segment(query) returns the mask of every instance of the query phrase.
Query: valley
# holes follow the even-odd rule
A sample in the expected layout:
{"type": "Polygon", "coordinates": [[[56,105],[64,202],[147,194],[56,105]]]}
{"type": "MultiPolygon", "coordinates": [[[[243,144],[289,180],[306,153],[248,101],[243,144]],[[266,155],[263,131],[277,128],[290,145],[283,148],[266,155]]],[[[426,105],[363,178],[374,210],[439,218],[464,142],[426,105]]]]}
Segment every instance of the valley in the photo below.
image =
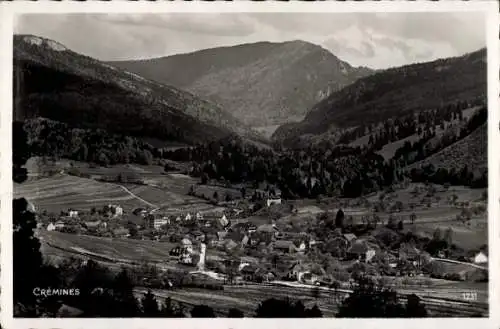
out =
{"type": "Polygon", "coordinates": [[[81,287],[84,297],[63,302],[81,310],[85,316],[115,316],[130,306],[127,316],[146,314],[148,300],[152,316],[181,317],[227,316],[243,313],[245,317],[279,317],[292,309],[306,317],[351,317],[357,298],[369,309],[375,295],[383,299],[381,309],[391,309],[390,317],[488,317],[488,188],[486,78],[485,49],[461,56],[382,70],[353,67],[324,48],[306,41],[262,42],[212,48],[174,56],[125,61],[101,61],[77,53],[48,39],[20,34],[14,39],[15,79],[16,89],[13,132],[14,221],[17,249],[29,254],[35,267],[27,273],[47,270],[49,281],[81,287]],[[117,302],[110,309],[98,305],[117,302]]]}

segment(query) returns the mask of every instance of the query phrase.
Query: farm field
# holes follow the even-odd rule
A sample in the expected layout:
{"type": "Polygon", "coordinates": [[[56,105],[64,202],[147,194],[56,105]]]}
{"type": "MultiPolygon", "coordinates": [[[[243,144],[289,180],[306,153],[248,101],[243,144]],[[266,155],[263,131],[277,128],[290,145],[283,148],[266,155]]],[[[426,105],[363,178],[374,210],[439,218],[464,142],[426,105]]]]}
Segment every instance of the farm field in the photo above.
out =
{"type": "MultiPolygon", "coordinates": [[[[158,263],[166,263],[170,261],[169,251],[178,244],[166,242],[159,242],[155,241],[97,237],[84,235],[78,235],[51,231],[39,230],[38,235],[42,244],[42,250],[50,251],[53,255],[59,253],[64,253],[87,254],[93,256],[127,262],[134,261],[148,261],[158,263]],[[59,251],[54,250],[55,247],[59,251]]],[[[207,249],[207,257],[209,260],[212,256],[217,257],[220,253],[212,249],[207,249]]]]}
{"type": "Polygon", "coordinates": [[[443,232],[450,227],[453,231],[452,239],[453,243],[462,248],[468,250],[477,250],[482,246],[487,244],[488,236],[488,232],[487,223],[485,222],[481,225],[476,225],[479,227],[468,227],[458,222],[442,223],[426,223],[418,224],[416,221],[415,227],[416,231],[421,235],[431,238],[435,230],[438,228],[443,232]]]}
{"type": "MultiPolygon", "coordinates": [[[[100,208],[110,203],[118,203],[124,208],[125,212],[129,212],[138,207],[185,212],[202,212],[221,211],[226,208],[215,207],[203,199],[187,195],[190,186],[196,184],[195,180],[188,176],[180,174],[173,174],[155,173],[156,167],[151,165],[150,179],[146,178],[146,183],[152,185],[122,184],[104,182],[86,178],[62,174],[57,174],[53,176],[38,179],[32,178],[22,184],[14,184],[14,197],[24,197],[34,204],[37,210],[58,213],[72,208],[88,212],[92,207],[100,208]]],[[[101,175],[106,169],[109,174],[112,170],[116,173],[121,172],[118,168],[95,168],[101,175]]],[[[224,196],[223,188],[207,186],[203,186],[204,189],[218,190],[219,195],[224,196]]],[[[129,166],[128,169],[146,171],[150,167],[144,167],[129,166]]],[[[233,194],[240,193],[232,190],[233,194]]]]}
{"type": "MultiPolygon", "coordinates": [[[[453,195],[457,195],[457,202],[473,201],[480,200],[485,189],[473,189],[463,186],[453,186],[447,189],[439,185],[433,185],[437,189],[433,195],[434,200],[439,198],[441,203],[446,203],[446,200],[453,195]]],[[[404,204],[417,203],[426,195],[426,188],[424,184],[413,183],[404,189],[400,189],[388,195],[393,202],[400,201],[404,204]],[[415,189],[419,190],[418,194],[414,195],[415,189]]],[[[375,202],[379,200],[380,194],[383,192],[379,192],[367,197],[368,201],[375,202]]]]}
{"type": "Polygon", "coordinates": [[[126,212],[138,207],[145,206],[144,202],[136,198],[128,193],[119,186],[114,184],[95,181],[95,180],[66,175],[56,175],[51,177],[31,180],[22,184],[14,184],[13,194],[14,198],[24,197],[35,205],[36,209],[41,211],[46,210],[50,212],[58,213],[63,210],[66,211],[70,208],[89,211],[93,207],[99,208],[110,203],[120,203],[126,212]]]}

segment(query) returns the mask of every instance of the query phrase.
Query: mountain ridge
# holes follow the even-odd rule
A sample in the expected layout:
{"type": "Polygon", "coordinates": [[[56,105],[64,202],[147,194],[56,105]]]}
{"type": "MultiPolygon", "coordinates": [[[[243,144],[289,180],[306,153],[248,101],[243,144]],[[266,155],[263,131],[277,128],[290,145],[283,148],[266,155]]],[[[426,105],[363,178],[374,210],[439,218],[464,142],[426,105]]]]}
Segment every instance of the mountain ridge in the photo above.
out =
{"type": "MultiPolygon", "coordinates": [[[[105,113],[115,113],[113,119],[122,122],[126,127],[128,124],[137,125],[137,129],[147,132],[144,125],[151,124],[158,132],[149,137],[162,137],[163,124],[172,129],[177,129],[177,123],[186,131],[183,135],[190,142],[221,137],[234,132],[259,139],[258,135],[242,124],[238,120],[215,104],[200,99],[190,93],[143,78],[133,73],[124,71],[90,57],[76,53],[56,41],[31,35],[14,35],[14,66],[16,70],[17,86],[22,87],[26,93],[25,97],[18,97],[18,102],[26,102],[30,100],[39,105],[45,100],[46,104],[50,97],[58,97],[63,99],[53,99],[49,101],[52,105],[33,110],[36,106],[23,106],[35,114],[40,111],[49,118],[54,119],[54,115],[48,107],[60,107],[62,103],[67,102],[64,106],[70,107],[71,100],[85,99],[95,107],[106,106],[105,113]],[[43,73],[60,79],[51,81],[51,87],[43,87],[43,73]],[[158,123],[152,115],[154,111],[160,113],[158,123]],[[121,114],[119,108],[126,108],[128,112],[121,114]],[[145,121],[139,124],[134,120],[145,121]],[[130,104],[124,101],[129,98],[130,104]],[[115,96],[109,91],[115,91],[115,96]],[[128,117],[123,119],[121,115],[128,117]]],[[[85,108],[85,104],[79,104],[80,110],[70,110],[76,117],[83,118],[87,124],[94,125],[99,122],[90,122],[89,114],[79,113],[87,111],[93,114],[94,119],[98,116],[97,109],[85,108]]],[[[68,114],[63,114],[68,108],[59,112],[59,119],[63,117],[71,122],[68,114]]],[[[101,125],[110,128],[111,122],[101,125]]],[[[17,112],[22,109],[17,106],[17,112]]]]}
{"type": "Polygon", "coordinates": [[[380,71],[358,80],[317,103],[308,112],[305,118],[301,122],[285,124],[279,127],[271,137],[275,140],[291,144],[300,136],[309,134],[320,135],[335,127],[346,128],[358,125],[361,117],[364,123],[377,122],[412,111],[418,111],[423,109],[439,107],[459,99],[473,99],[485,97],[486,83],[486,50],[483,48],[478,51],[455,57],[435,60],[431,62],[412,64],[380,71]]]}
{"type": "Polygon", "coordinates": [[[233,115],[245,123],[254,126],[265,126],[287,122],[289,117],[302,118],[309,107],[333,92],[363,76],[372,73],[370,69],[353,67],[322,47],[306,41],[295,40],[278,43],[268,41],[205,49],[189,53],[135,61],[114,61],[108,63],[156,81],[181,88],[219,104],[231,111],[233,115]]]}

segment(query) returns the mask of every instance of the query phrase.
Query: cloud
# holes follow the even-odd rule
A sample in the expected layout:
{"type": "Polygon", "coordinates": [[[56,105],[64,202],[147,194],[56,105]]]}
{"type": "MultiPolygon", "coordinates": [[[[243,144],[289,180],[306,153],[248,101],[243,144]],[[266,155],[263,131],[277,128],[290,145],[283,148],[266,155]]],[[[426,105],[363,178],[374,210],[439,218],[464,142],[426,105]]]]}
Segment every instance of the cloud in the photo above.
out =
{"type": "Polygon", "coordinates": [[[373,58],[375,55],[375,51],[374,47],[370,43],[366,41],[362,41],[359,47],[349,46],[345,39],[336,37],[332,37],[324,42],[323,45],[333,53],[343,58],[351,56],[366,58],[373,58]]]}
{"type": "Polygon", "coordinates": [[[413,53],[413,49],[409,46],[407,42],[401,40],[393,39],[392,39],[388,37],[380,37],[378,38],[373,38],[372,40],[378,45],[380,45],[390,49],[393,50],[401,52],[405,58],[405,59],[410,60],[414,57],[412,57],[413,53]]]}
{"type": "Polygon", "coordinates": [[[160,29],[166,29],[196,34],[204,34],[222,36],[248,36],[254,32],[254,25],[252,21],[246,20],[244,16],[240,16],[220,13],[195,13],[191,14],[179,13],[171,14],[146,14],[126,15],[122,14],[102,15],[98,15],[96,18],[103,21],[121,25],[143,28],[148,27],[160,29]]]}
{"type": "Polygon", "coordinates": [[[468,13],[241,13],[201,13],[135,14],[33,14],[20,16],[15,32],[35,34],[53,39],[78,52],[103,60],[118,60],[164,56],[195,51],[201,49],[263,41],[279,42],[300,39],[323,46],[342,59],[352,64],[382,68],[443,57],[460,55],[484,47],[486,41],[482,14],[468,13]]]}

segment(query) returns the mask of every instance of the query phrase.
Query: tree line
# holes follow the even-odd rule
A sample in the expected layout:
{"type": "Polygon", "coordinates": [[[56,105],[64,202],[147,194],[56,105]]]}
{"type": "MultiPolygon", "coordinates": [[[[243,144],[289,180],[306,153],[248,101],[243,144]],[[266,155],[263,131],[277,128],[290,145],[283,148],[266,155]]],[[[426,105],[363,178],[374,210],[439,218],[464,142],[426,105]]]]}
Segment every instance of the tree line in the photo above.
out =
{"type": "Polygon", "coordinates": [[[207,183],[209,179],[228,181],[234,183],[250,183],[257,187],[262,183],[268,183],[279,187],[284,198],[315,198],[319,196],[333,196],[356,197],[378,190],[409,178],[413,181],[429,181],[440,183],[460,184],[477,187],[485,186],[486,176],[470,179],[470,173],[466,180],[452,172],[444,173],[443,169],[436,171],[428,169],[419,169],[409,172],[404,169],[409,164],[421,160],[466,136],[486,122],[487,112],[485,106],[466,123],[458,134],[445,134],[432,144],[428,142],[436,137],[436,133],[429,123],[441,119],[460,117],[461,110],[451,107],[443,113],[436,111],[427,111],[432,114],[420,114],[419,122],[429,125],[422,132],[421,138],[413,143],[407,142],[396,151],[394,158],[387,161],[375,152],[380,145],[415,130],[413,118],[396,119],[394,123],[386,122],[381,132],[371,135],[373,143],[366,147],[353,147],[338,145],[332,148],[310,147],[298,150],[282,150],[278,152],[274,150],[260,148],[234,135],[215,141],[175,150],[154,147],[139,139],[128,136],[109,134],[103,130],[71,128],[65,124],[43,119],[27,120],[23,126],[28,135],[29,148],[32,155],[61,157],[88,162],[93,162],[104,166],[120,163],[135,163],[149,165],[162,159],[192,163],[189,174],[200,179],[201,184],[207,183]]]}

